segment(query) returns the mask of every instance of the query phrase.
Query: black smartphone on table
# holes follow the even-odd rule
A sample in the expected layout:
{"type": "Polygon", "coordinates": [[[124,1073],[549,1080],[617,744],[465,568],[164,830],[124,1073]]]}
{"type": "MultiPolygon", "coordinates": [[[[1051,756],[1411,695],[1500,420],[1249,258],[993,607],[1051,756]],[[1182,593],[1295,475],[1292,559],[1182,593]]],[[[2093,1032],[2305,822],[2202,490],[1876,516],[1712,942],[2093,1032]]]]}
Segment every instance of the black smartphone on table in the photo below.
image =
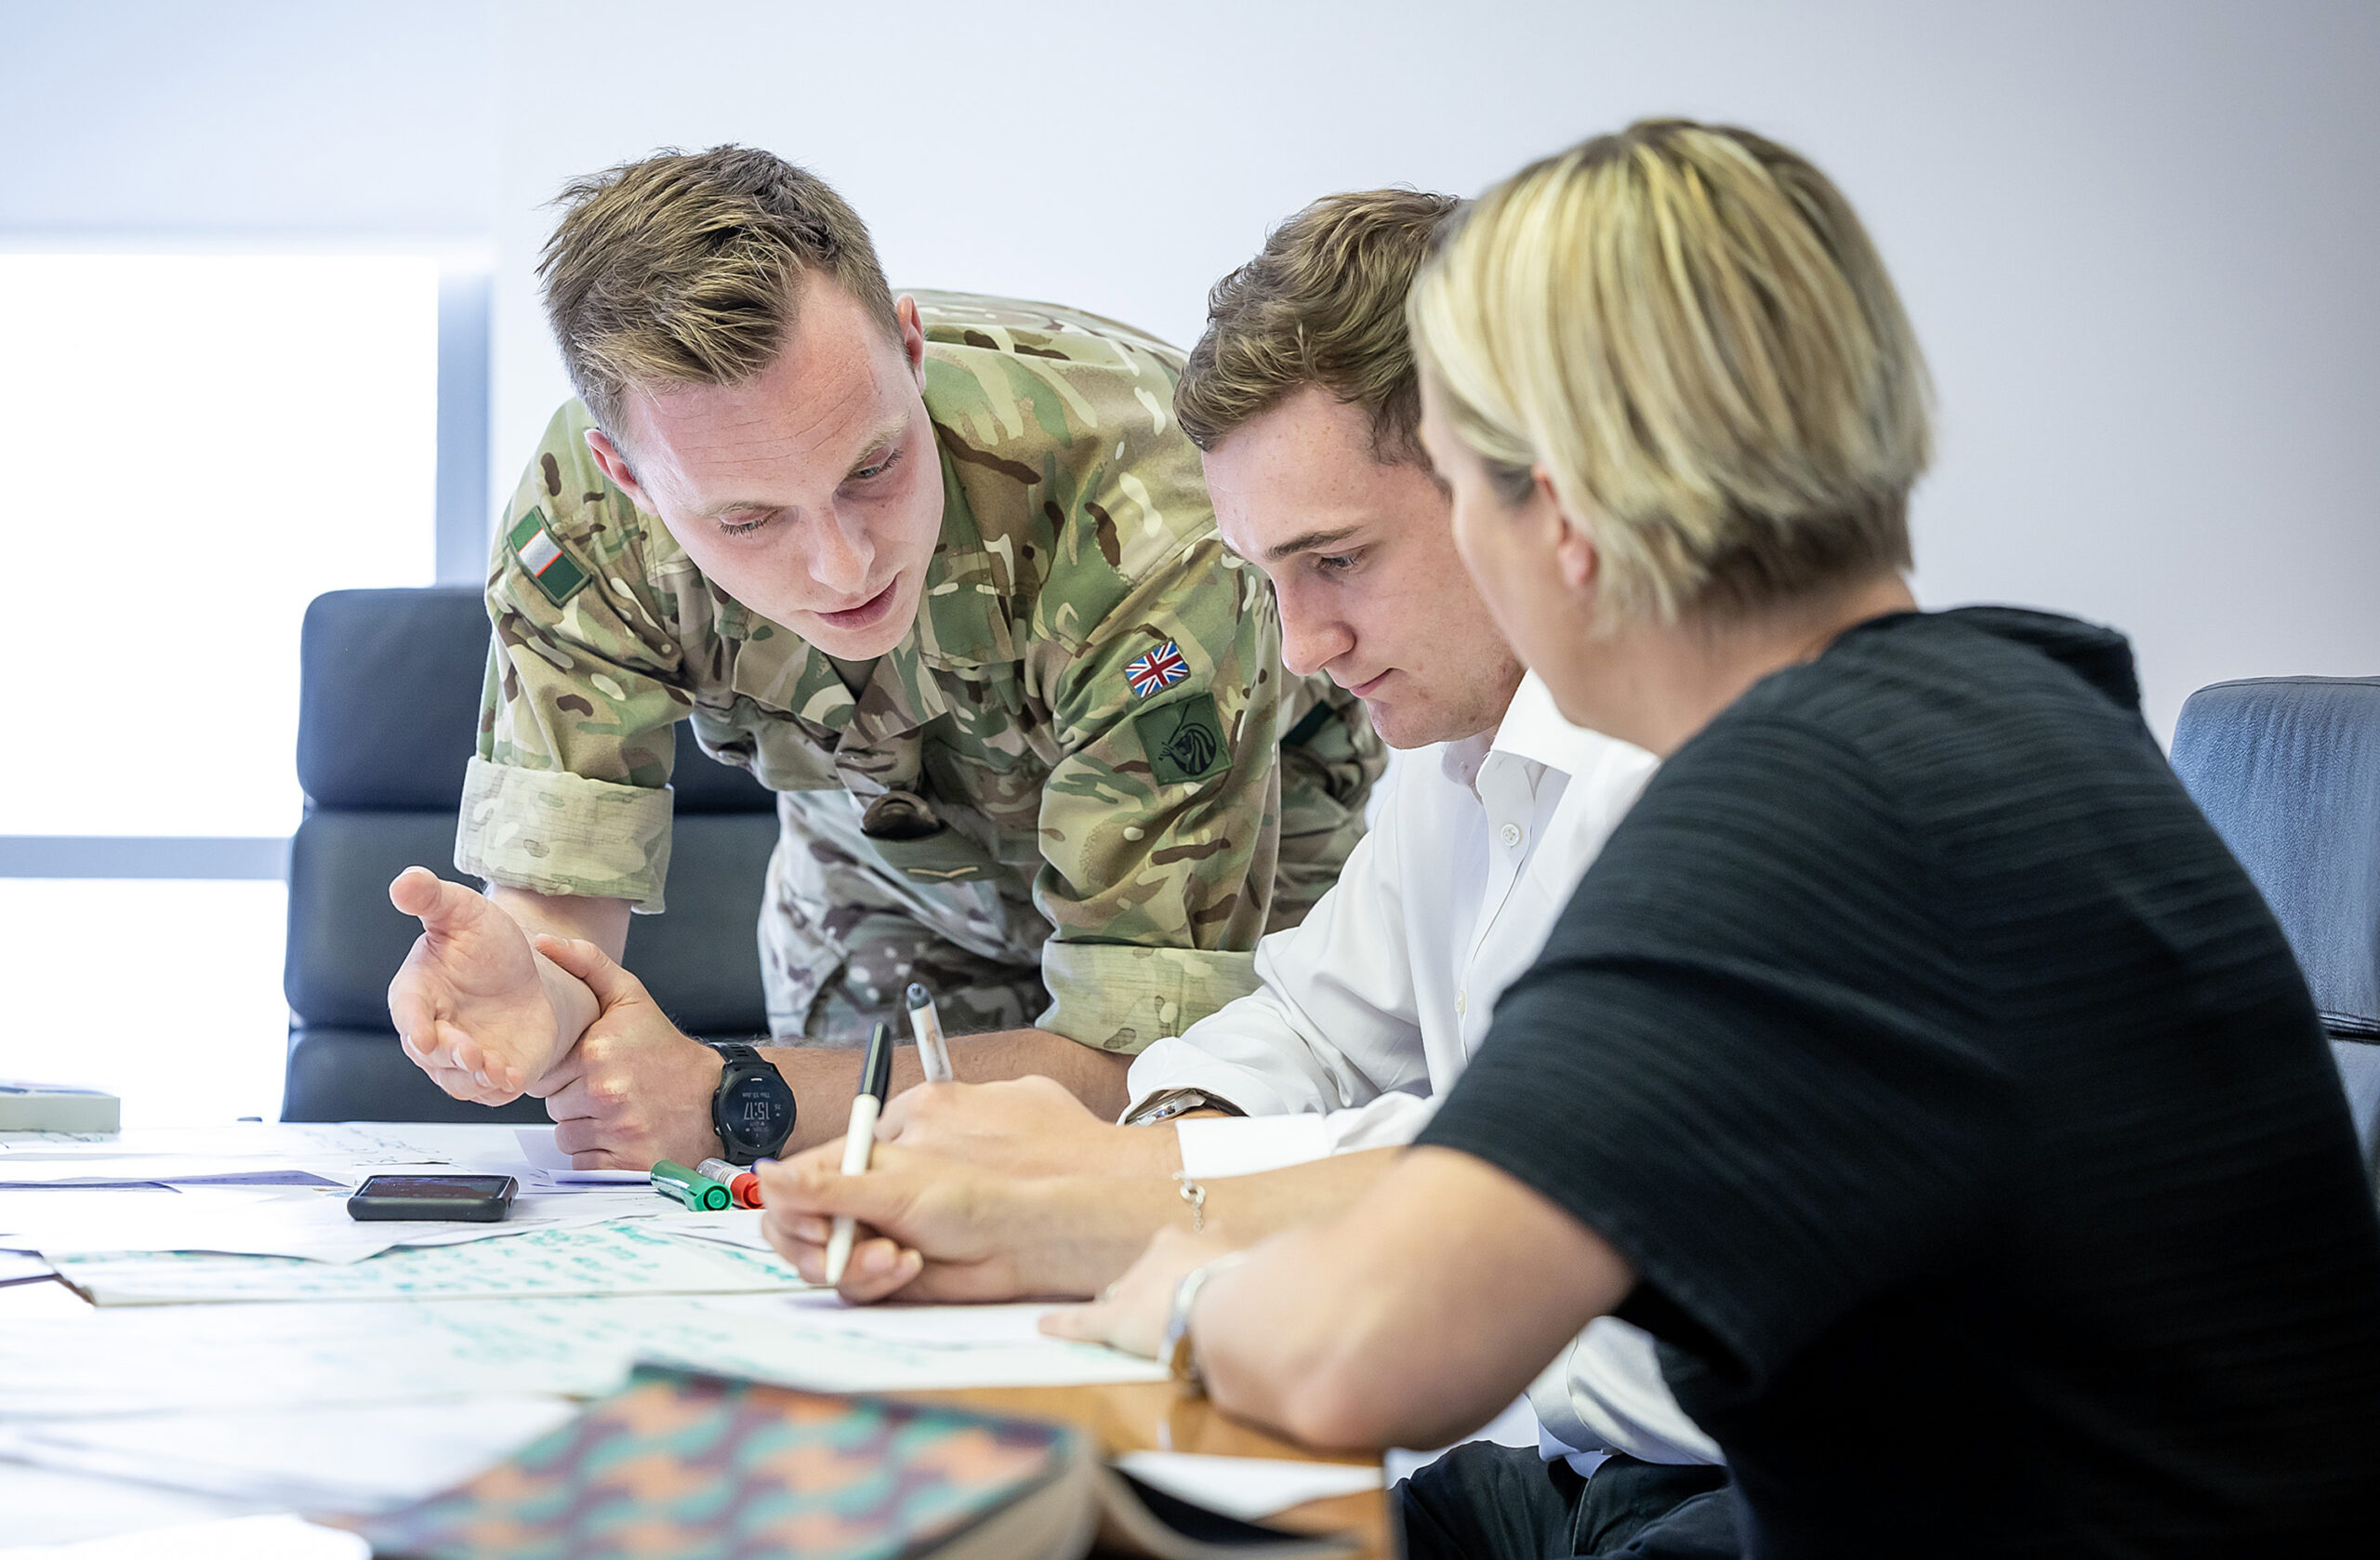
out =
{"type": "Polygon", "coordinates": [[[370,1176],[346,1202],[351,1218],[358,1221],[417,1221],[501,1222],[508,1212],[518,1188],[516,1178],[509,1175],[443,1175],[398,1174],[370,1176]]]}

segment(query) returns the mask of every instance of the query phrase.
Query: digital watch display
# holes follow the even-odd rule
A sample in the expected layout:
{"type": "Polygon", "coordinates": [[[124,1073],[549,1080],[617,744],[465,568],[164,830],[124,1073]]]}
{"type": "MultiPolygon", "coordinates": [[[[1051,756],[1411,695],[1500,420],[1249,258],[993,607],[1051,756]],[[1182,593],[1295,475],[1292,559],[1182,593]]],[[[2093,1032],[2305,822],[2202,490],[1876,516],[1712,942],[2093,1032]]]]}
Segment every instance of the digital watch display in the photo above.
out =
{"type": "Polygon", "coordinates": [[[796,1097],[777,1068],[747,1045],[718,1046],[724,1064],[712,1102],[712,1121],[723,1146],[723,1157],[736,1164],[749,1164],[758,1158],[776,1157],[793,1132],[797,1117],[796,1097]]]}

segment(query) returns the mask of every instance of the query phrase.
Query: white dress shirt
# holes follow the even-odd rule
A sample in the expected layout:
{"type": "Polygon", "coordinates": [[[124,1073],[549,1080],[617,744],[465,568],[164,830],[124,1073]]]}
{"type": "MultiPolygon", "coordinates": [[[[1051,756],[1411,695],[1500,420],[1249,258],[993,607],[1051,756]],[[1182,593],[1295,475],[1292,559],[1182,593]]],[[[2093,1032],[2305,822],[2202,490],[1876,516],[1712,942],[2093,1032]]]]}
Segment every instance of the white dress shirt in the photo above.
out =
{"type": "MultiPolygon", "coordinates": [[[[1135,1104],[1164,1090],[1198,1089],[1249,1114],[1177,1124],[1184,1172],[1199,1180],[1251,1173],[1354,1150],[1409,1144],[1485,1038],[1497,998],[1533,960],[1590,862],[1641,790],[1656,761],[1644,750],[1566,722],[1534,674],[1524,680],[1496,733],[1410,754],[1370,832],[1350,856],[1337,883],[1299,926],[1263,939],[1253,963],[1261,986],[1176,1037],[1157,1040],[1132,1064],[1128,1083],[1135,1104]]],[[[1720,1461],[1720,1453],[1668,1394],[1646,1334],[1607,1317],[1582,1331],[1530,1389],[1553,1455],[1607,1448],[1656,1462],[1720,1461]]]]}

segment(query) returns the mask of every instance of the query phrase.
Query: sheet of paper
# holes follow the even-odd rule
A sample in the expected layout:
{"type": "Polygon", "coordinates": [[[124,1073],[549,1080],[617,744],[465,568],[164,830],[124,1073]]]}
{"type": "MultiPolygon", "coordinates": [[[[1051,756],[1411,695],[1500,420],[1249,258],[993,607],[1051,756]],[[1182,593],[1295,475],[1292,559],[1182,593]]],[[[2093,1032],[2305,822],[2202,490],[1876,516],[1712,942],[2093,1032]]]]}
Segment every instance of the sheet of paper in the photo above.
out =
{"type": "Polygon", "coordinates": [[[346,1187],[271,1192],[204,1188],[161,1193],[124,1189],[0,1191],[0,1238],[56,1258],[114,1252],[201,1252],[283,1256],[334,1263],[352,1263],[398,1247],[428,1247],[516,1236],[534,1229],[581,1226],[617,1218],[656,1218],[674,1210],[657,1196],[614,1193],[600,1196],[524,1196],[517,1197],[506,1219],[491,1224],[447,1221],[358,1222],[346,1211],[346,1187]]]}
{"type": "Polygon", "coordinates": [[[535,1229],[506,1238],[390,1251],[342,1265],[282,1257],[155,1251],[51,1256],[60,1276],[99,1306],[244,1302],[354,1301],[405,1298],[733,1293],[808,1289],[794,1269],[770,1255],[713,1243],[670,1239],[644,1221],[617,1221],[535,1229]]]}
{"type": "Polygon", "coordinates": [[[760,1228],[761,1210],[731,1210],[715,1212],[682,1212],[671,1217],[665,1228],[674,1236],[705,1240],[762,1251],[773,1250],[760,1228]]]}
{"type": "MultiPolygon", "coordinates": [[[[713,1303],[679,1299],[462,1300],[93,1308],[60,1285],[44,1285],[69,1304],[24,1316],[0,1309],[0,1422],[195,1408],[439,1401],[482,1394],[594,1396],[618,1386],[640,1351],[685,1332],[689,1308],[713,1303]]],[[[730,1315],[711,1326],[751,1325],[730,1315]]]]}
{"type": "Polygon", "coordinates": [[[52,1280],[36,1280],[0,1286],[0,1338],[10,1338],[31,1324],[61,1319],[80,1321],[94,1313],[86,1300],[62,1283],[52,1280]]]}
{"type": "MultiPolygon", "coordinates": [[[[0,1246],[37,1251],[39,1239],[82,1228],[96,1232],[146,1230],[288,1195],[291,1188],[209,1187],[185,1192],[164,1186],[72,1187],[47,1186],[29,1188],[0,1188],[0,1246]]],[[[297,1195],[318,1195],[309,1188],[297,1195]]]]}
{"type": "Polygon", "coordinates": [[[578,1170],[573,1165],[572,1157],[556,1146],[552,1128],[516,1128],[514,1131],[520,1156],[530,1168],[543,1172],[558,1183],[611,1184],[615,1183],[649,1184],[649,1172],[614,1170],[578,1170]]]}
{"type": "Polygon", "coordinates": [[[853,1393],[999,1386],[1053,1385],[1166,1380],[1168,1372],[1156,1362],[1101,1347],[1047,1337],[1037,1329],[1048,1304],[848,1307],[829,1291],[813,1290],[747,1308],[752,1320],[732,1330],[654,1343],[643,1357],[657,1362],[735,1374],[822,1391],[853,1393]]]}
{"type": "Polygon", "coordinates": [[[222,1127],[139,1130],[91,1141],[15,1135],[0,1140],[0,1184],[192,1183],[242,1175],[258,1183],[308,1174],[318,1181],[350,1187],[377,1171],[408,1169],[430,1170],[489,1170],[516,1174],[526,1183],[549,1179],[524,1159],[515,1130],[508,1124],[251,1123],[222,1127]]]}
{"type": "Polygon", "coordinates": [[[577,1404],[549,1396],[478,1396],[462,1402],[214,1410],[46,1421],[0,1425],[0,1458],[46,1468],[90,1474],[319,1511],[373,1512],[416,1500],[467,1479],[575,1415],[577,1404]]]}
{"type": "Polygon", "coordinates": [[[37,1252],[0,1249],[0,1286],[13,1285],[48,1277],[52,1271],[49,1263],[39,1256],[37,1252]]]}
{"type": "MultiPolygon", "coordinates": [[[[14,1560],[24,1554],[48,1556],[56,1547],[221,1521],[271,1510],[258,1503],[33,1467],[0,1460],[0,1511],[7,1518],[0,1526],[0,1556],[14,1560]]],[[[179,1560],[178,1553],[161,1546],[133,1551],[144,1560],[179,1560]]]]}
{"type": "Polygon", "coordinates": [[[152,1157],[256,1157],[284,1158],[295,1141],[257,1124],[237,1127],[152,1129],[112,1134],[0,1134],[0,1162],[82,1157],[93,1159],[152,1157]]]}
{"type": "Polygon", "coordinates": [[[50,1157],[65,1155],[101,1158],[155,1155],[251,1157],[364,1165],[406,1165],[445,1163],[490,1156],[517,1156],[511,1127],[506,1124],[415,1123],[245,1123],[217,1127],[137,1129],[108,1136],[38,1134],[0,1134],[0,1165],[14,1157],[50,1157]]]}
{"type": "Polygon", "coordinates": [[[345,1179],[299,1163],[253,1157],[162,1155],[101,1157],[74,1155],[60,1157],[16,1155],[0,1159],[0,1188],[139,1186],[161,1184],[289,1186],[342,1184],[345,1179]]]}
{"type": "Polygon", "coordinates": [[[0,1548],[0,1560],[158,1560],[168,1555],[174,1560],[370,1560],[370,1549],[360,1535],[313,1524],[291,1514],[264,1514],[155,1527],[67,1543],[0,1548]]]}
{"type": "Polygon", "coordinates": [[[1144,1482],[1193,1503],[1243,1520],[1255,1521],[1310,1501],[1380,1489],[1384,1480],[1380,1465],[1358,1465],[1141,1450],[1116,1458],[1114,1465],[1144,1482]]]}
{"type": "Polygon", "coordinates": [[[519,1129],[508,1124],[250,1123],[226,1127],[139,1130],[102,1138],[42,1134],[0,1135],[0,1186],[66,1184],[354,1184],[372,1172],[403,1169],[514,1173],[526,1187],[551,1189],[648,1184],[642,1171],[576,1170],[553,1144],[551,1128],[519,1129]]]}
{"type": "Polygon", "coordinates": [[[1038,1335],[1031,1325],[1044,1306],[949,1307],[856,1310],[779,1295],[88,1307],[60,1285],[43,1285],[60,1303],[20,1315],[0,1309],[0,1422],[190,1408],[443,1400],[477,1394],[595,1396],[617,1387],[637,1359],[833,1391],[861,1392],[1163,1380],[1156,1362],[1038,1335]]]}

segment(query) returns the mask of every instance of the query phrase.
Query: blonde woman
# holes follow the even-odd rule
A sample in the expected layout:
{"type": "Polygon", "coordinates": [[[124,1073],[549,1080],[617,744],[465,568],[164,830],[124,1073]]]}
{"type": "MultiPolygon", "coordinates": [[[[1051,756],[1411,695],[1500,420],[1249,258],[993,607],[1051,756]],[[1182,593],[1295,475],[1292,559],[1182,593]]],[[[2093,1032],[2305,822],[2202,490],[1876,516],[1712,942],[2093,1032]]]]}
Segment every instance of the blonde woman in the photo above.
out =
{"type": "MultiPolygon", "coordinates": [[[[1927,458],[1926,377],[1907,318],[1854,212],[1809,163],[1745,131],[1661,121],[1595,139],[1524,170],[1486,195],[1409,302],[1424,369],[1424,442],[1453,495],[1457,542],[1501,626],[1569,719],[1647,747],[1667,760],[1589,872],[1535,967],[1501,999],[1488,1040],[1415,1147],[1344,1214],[1235,1253],[1213,1237],[1163,1236],[1104,1302],[1054,1316],[1051,1328],[1176,1358],[1226,1408],[1320,1444],[1432,1446],[1484,1421],[1593,1316],[1616,1312],[1655,1333],[1676,1396],[1728,1455],[1740,1546],[1754,1555],[2368,1554],[2380,1449],[2380,1229],[2311,1001],[2272,917],[2171,774],[2140,718],[2128,644],[2109,630],[2008,608],[1918,613],[1907,587],[1906,500],[1927,458]]],[[[1519,1453],[1404,1492],[1410,1553],[1724,1553],[1725,1527],[1631,1533],[1519,1453]]]]}

